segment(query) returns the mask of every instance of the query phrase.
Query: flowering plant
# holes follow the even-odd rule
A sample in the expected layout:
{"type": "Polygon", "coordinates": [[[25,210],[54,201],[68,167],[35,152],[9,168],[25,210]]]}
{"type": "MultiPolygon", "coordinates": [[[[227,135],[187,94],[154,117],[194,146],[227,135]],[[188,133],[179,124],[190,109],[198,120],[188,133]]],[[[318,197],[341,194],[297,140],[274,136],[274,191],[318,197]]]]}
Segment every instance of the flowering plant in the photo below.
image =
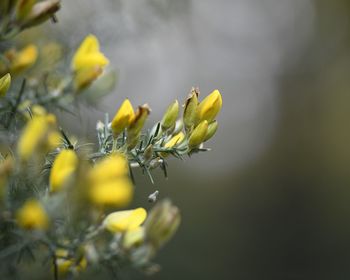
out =
{"type": "MultiPolygon", "coordinates": [[[[88,35],[82,42],[72,57],[69,74],[59,73],[59,69],[52,71],[56,64],[51,55],[46,67],[38,57],[47,55],[47,49],[40,49],[33,42],[21,49],[14,48],[1,51],[0,64],[0,223],[1,233],[0,244],[1,274],[7,280],[26,270],[26,264],[23,260],[29,258],[46,267],[43,273],[52,273],[54,279],[72,279],[87,270],[107,269],[113,276],[117,268],[130,267],[149,273],[155,272],[158,268],[152,261],[156,253],[176,232],[181,220],[179,209],[168,199],[158,201],[159,190],[149,195],[148,200],[156,205],[146,212],[146,206],[133,209],[127,208],[133,198],[134,190],[133,168],[141,168],[153,184],[152,170],[160,168],[167,177],[167,161],[169,157],[182,158],[186,155],[206,151],[202,144],[213,137],[218,127],[216,117],[223,105],[220,91],[215,90],[199,103],[199,89],[193,88],[185,102],[182,115],[180,115],[180,106],[177,100],[168,106],[162,119],[146,131],[145,124],[151,111],[147,104],[135,108],[128,99],[123,101],[113,118],[106,115],[104,121],[98,121],[96,126],[97,142],[96,150],[89,149],[60,126],[52,109],[67,111],[92,88],[97,91],[96,83],[106,84],[108,58],[101,52],[98,39],[93,35],[88,35]],[[37,66],[37,72],[31,73],[32,68],[37,66]]],[[[5,0],[0,3],[0,44],[16,35],[24,29],[41,23],[51,18],[55,21],[55,13],[61,4],[58,0],[5,0]]],[[[49,44],[50,54],[59,47],[49,44]]]]}

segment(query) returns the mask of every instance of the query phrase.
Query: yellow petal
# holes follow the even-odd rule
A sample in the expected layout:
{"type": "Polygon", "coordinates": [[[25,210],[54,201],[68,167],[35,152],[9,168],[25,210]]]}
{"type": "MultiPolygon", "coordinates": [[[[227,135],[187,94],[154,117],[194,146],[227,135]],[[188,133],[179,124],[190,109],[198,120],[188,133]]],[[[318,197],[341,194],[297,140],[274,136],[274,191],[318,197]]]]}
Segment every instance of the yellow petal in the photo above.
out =
{"type": "Polygon", "coordinates": [[[36,117],[29,121],[24,130],[19,140],[17,150],[18,148],[18,153],[21,159],[25,161],[29,159],[40,145],[40,143],[45,136],[47,132],[48,128],[48,124],[45,119],[46,118],[40,117],[36,117]]]}
{"type": "Polygon", "coordinates": [[[76,52],[72,60],[72,71],[78,71],[84,68],[89,68],[98,66],[102,68],[107,65],[109,61],[100,50],[98,39],[93,35],[88,35],[83,41],[76,52]]]}
{"type": "Polygon", "coordinates": [[[197,116],[198,122],[205,120],[209,121],[207,122],[209,123],[213,121],[221,109],[222,105],[222,98],[220,93],[218,90],[214,90],[211,94],[206,97],[199,105],[197,109],[197,116]]]}
{"type": "Polygon", "coordinates": [[[141,225],[145,220],[147,216],[147,211],[143,208],[136,208],[138,209],[130,210],[120,211],[112,213],[107,216],[104,221],[104,225],[106,229],[113,233],[118,232],[124,232],[135,229],[141,225]]]}
{"type": "Polygon", "coordinates": [[[190,136],[189,141],[189,147],[192,148],[199,146],[204,140],[207,134],[208,128],[208,124],[207,120],[204,120],[194,129],[190,136]]]}
{"type": "Polygon", "coordinates": [[[172,137],[164,146],[164,147],[169,148],[174,147],[176,145],[180,144],[185,138],[185,136],[183,132],[179,132],[179,133],[172,137]]]}
{"type": "Polygon", "coordinates": [[[56,157],[51,169],[49,181],[50,181],[50,191],[53,192],[60,191],[67,183],[76,170],[78,166],[78,158],[76,154],[73,150],[67,149],[61,151],[56,157]]]}
{"type": "Polygon", "coordinates": [[[111,126],[113,132],[115,136],[119,135],[123,130],[129,126],[131,122],[134,117],[134,111],[132,105],[128,99],[126,99],[122,104],[119,109],[112,121],[111,126]]]}
{"type": "Polygon", "coordinates": [[[108,156],[96,163],[92,170],[90,172],[90,179],[93,184],[101,184],[105,182],[119,178],[119,177],[127,175],[129,171],[128,163],[124,155],[117,153],[108,156]]]}
{"type": "Polygon", "coordinates": [[[122,207],[127,205],[131,200],[133,193],[133,188],[131,182],[128,178],[120,178],[113,180],[92,185],[90,189],[90,194],[89,192],[91,202],[98,206],[109,206],[122,207]]]}

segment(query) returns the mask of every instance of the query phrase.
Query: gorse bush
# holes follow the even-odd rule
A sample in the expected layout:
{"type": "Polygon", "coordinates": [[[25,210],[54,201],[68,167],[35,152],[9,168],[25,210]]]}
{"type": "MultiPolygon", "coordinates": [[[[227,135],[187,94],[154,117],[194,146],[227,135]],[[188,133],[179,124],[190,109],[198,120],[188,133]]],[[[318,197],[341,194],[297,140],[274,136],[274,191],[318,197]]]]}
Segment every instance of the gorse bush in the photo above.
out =
{"type": "Polygon", "coordinates": [[[59,125],[52,109],[70,112],[79,100],[83,99],[95,101],[114,85],[112,72],[105,71],[109,61],[101,50],[98,39],[93,35],[87,35],[70,59],[69,72],[56,65],[60,59],[58,44],[50,43],[40,48],[35,44],[36,37],[26,47],[18,48],[12,38],[25,29],[51,19],[56,22],[55,13],[60,7],[59,0],[2,0],[0,6],[0,217],[0,253],[1,279],[17,278],[21,273],[25,273],[28,259],[42,267],[36,278],[43,274],[50,279],[71,279],[80,275],[84,270],[110,271],[112,276],[122,267],[129,267],[149,273],[156,272],[159,267],[151,262],[156,253],[176,232],[181,220],[179,209],[168,199],[158,201],[159,190],[150,194],[148,200],[155,205],[148,212],[141,206],[135,209],[127,208],[133,198],[134,190],[133,168],[140,168],[153,184],[152,172],[159,167],[167,177],[167,160],[172,157],[181,159],[186,155],[207,151],[202,144],[215,135],[218,125],[215,119],[222,106],[220,91],[215,90],[199,102],[199,90],[193,88],[184,103],[182,114],[177,100],[168,106],[162,119],[147,130],[143,128],[151,111],[147,104],[134,107],[128,99],[123,101],[112,119],[107,113],[104,120],[96,122],[97,143],[94,151],[59,125]]]}

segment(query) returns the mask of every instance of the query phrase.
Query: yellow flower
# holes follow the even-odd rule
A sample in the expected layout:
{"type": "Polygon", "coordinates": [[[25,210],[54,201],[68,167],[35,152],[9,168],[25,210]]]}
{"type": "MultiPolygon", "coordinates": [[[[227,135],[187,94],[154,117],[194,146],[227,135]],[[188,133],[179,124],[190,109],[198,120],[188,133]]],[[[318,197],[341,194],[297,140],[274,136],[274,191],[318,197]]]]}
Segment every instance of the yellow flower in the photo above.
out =
{"type": "Polygon", "coordinates": [[[106,182],[102,182],[91,186],[89,196],[90,194],[90,200],[97,206],[110,206],[121,207],[125,206],[130,203],[133,193],[133,187],[130,180],[127,178],[118,178],[106,182]]]}
{"type": "Polygon", "coordinates": [[[131,122],[134,117],[134,111],[132,106],[129,100],[127,98],[122,104],[119,109],[112,121],[111,126],[114,135],[116,136],[120,134],[123,130],[129,126],[131,122]]]}
{"type": "Polygon", "coordinates": [[[166,130],[174,126],[179,112],[179,104],[177,100],[176,100],[171,104],[169,105],[162,119],[161,124],[163,129],[166,130]]]}
{"type": "Polygon", "coordinates": [[[37,59],[38,55],[38,50],[36,46],[32,44],[26,47],[20,51],[15,53],[11,54],[10,63],[10,73],[14,75],[18,74],[23,71],[26,70],[32,66],[33,66],[37,59]]]}
{"type": "Polygon", "coordinates": [[[74,72],[81,70],[81,69],[94,68],[97,66],[102,68],[106,66],[110,61],[105,57],[103,53],[100,52],[100,48],[98,40],[94,35],[88,35],[83,41],[76,52],[73,58],[71,67],[74,72]]]}
{"type": "Polygon", "coordinates": [[[118,153],[114,153],[106,157],[100,161],[96,163],[96,164],[90,172],[90,180],[94,183],[99,183],[99,184],[113,180],[127,175],[129,171],[128,166],[128,162],[124,155],[118,153]]]}
{"type": "Polygon", "coordinates": [[[99,41],[95,36],[90,34],[83,41],[77,50],[74,55],[71,63],[71,67],[75,75],[74,80],[75,88],[78,90],[84,89],[88,86],[96,79],[101,75],[105,66],[109,64],[109,61],[100,50],[99,41]]]}
{"type": "Polygon", "coordinates": [[[76,154],[73,150],[67,149],[61,151],[57,156],[54,161],[51,169],[49,181],[50,181],[50,191],[55,192],[59,191],[66,186],[69,181],[76,170],[78,166],[78,158],[76,154]]]}
{"type": "Polygon", "coordinates": [[[137,209],[121,211],[114,212],[108,215],[105,219],[103,223],[104,227],[108,230],[113,233],[120,232],[124,232],[136,229],[144,222],[147,216],[147,211],[143,208],[137,208],[137,209]]]}
{"type": "Polygon", "coordinates": [[[57,249],[55,253],[56,255],[56,263],[58,270],[59,274],[65,274],[70,271],[74,270],[78,272],[85,269],[87,266],[87,261],[84,255],[78,261],[73,258],[69,257],[69,252],[65,249],[57,249]]]}
{"type": "Polygon", "coordinates": [[[189,138],[189,147],[192,148],[199,146],[205,139],[206,136],[208,131],[208,124],[207,120],[204,120],[194,129],[189,138]]]}
{"type": "Polygon", "coordinates": [[[38,116],[34,117],[29,121],[24,129],[18,142],[17,150],[20,157],[23,161],[27,161],[31,156],[40,151],[45,152],[54,148],[58,146],[59,144],[60,137],[57,131],[55,130],[56,126],[56,120],[54,115],[49,114],[44,116],[38,116]]]}
{"type": "Polygon", "coordinates": [[[6,94],[11,84],[11,76],[8,72],[7,74],[0,78],[0,97],[4,97],[6,94]]]}
{"type": "Polygon", "coordinates": [[[98,206],[119,206],[119,207],[127,205],[131,200],[133,193],[133,188],[130,180],[128,176],[128,160],[121,154],[115,153],[96,163],[89,173],[88,177],[90,184],[89,196],[91,201],[98,206]]]}
{"type": "Polygon", "coordinates": [[[16,215],[16,219],[18,223],[19,226],[26,229],[36,229],[43,230],[47,229],[49,223],[47,214],[46,213],[44,209],[41,205],[37,200],[31,199],[33,200],[29,200],[17,211],[16,215]]]}
{"type": "Polygon", "coordinates": [[[208,123],[209,123],[214,120],[217,115],[221,109],[222,105],[222,98],[220,93],[218,90],[214,90],[211,94],[206,97],[199,105],[197,109],[197,121],[200,122],[204,120],[208,121],[208,123]]]}

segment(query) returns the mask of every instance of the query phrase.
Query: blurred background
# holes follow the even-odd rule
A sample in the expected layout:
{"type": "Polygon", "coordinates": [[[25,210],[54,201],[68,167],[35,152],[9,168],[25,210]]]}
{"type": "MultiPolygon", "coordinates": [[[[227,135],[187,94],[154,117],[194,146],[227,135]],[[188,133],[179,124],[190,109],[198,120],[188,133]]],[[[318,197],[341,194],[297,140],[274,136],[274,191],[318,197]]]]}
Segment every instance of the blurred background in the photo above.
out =
{"type": "MultiPolygon", "coordinates": [[[[176,98],[183,102],[192,86],[199,86],[203,97],[218,87],[223,96],[223,109],[219,117],[219,129],[215,138],[207,144],[211,152],[197,155],[183,162],[174,159],[169,161],[169,181],[157,174],[156,185],[152,186],[146,177],[137,176],[137,195],[135,205],[142,205],[148,208],[147,195],[157,189],[162,197],[170,197],[182,210],[183,222],[177,235],[162,251],[156,259],[163,271],[147,279],[209,279],[270,279],[350,279],[350,12],[350,2],[346,0],[137,0],[63,0],[62,9],[58,14],[59,24],[45,24],[42,29],[50,39],[65,43],[70,55],[87,34],[93,33],[100,39],[103,52],[110,58],[111,64],[118,72],[118,84],[114,92],[105,98],[95,109],[81,106],[79,121],[72,121],[72,116],[62,116],[65,128],[93,142],[95,122],[103,117],[105,111],[113,115],[124,98],[128,97],[134,105],[148,102],[153,110],[148,125],[160,119],[168,104],[176,98]]],[[[146,279],[143,275],[124,272],[120,279],[146,279]]]]}

